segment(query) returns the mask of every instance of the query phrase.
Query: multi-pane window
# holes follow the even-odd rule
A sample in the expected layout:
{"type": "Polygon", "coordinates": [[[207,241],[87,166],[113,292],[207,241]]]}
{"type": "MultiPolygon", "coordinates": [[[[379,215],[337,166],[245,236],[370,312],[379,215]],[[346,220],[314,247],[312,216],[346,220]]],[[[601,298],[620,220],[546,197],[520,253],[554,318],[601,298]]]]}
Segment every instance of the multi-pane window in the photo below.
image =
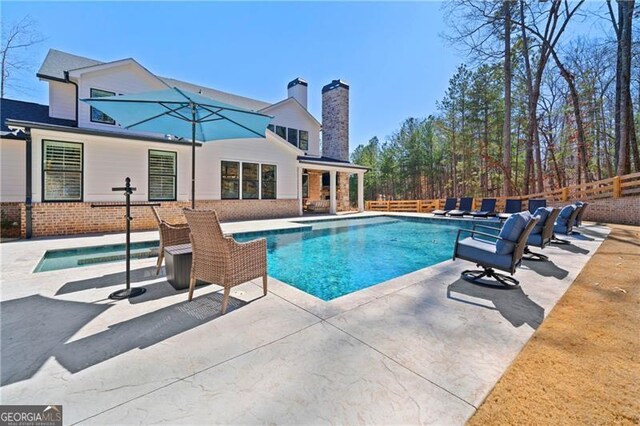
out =
{"type": "Polygon", "coordinates": [[[221,199],[240,199],[240,163],[238,162],[222,161],[221,170],[221,199]]]}
{"type": "Polygon", "coordinates": [[[298,145],[301,150],[308,150],[308,145],[309,135],[308,131],[300,130],[299,133],[299,145],[298,145]]]}
{"type": "Polygon", "coordinates": [[[277,171],[275,165],[262,164],[261,167],[262,189],[262,199],[276,199],[276,175],[277,171]]]}
{"type": "MultiPolygon", "coordinates": [[[[90,107],[90,120],[93,122],[115,125],[115,120],[110,117],[97,109],[93,107],[90,107]]],[[[116,95],[114,94],[116,93],[108,91],[99,89],[90,88],[90,95],[92,98],[99,97],[104,97],[116,95]]]]}
{"type": "Polygon", "coordinates": [[[242,163],[242,199],[259,199],[259,170],[258,172],[259,165],[256,163],[242,163]]]}
{"type": "Polygon", "coordinates": [[[277,165],[271,165],[245,162],[221,161],[221,178],[222,184],[221,199],[277,199],[277,165]]]}
{"type": "Polygon", "coordinates": [[[77,143],[45,140],[43,143],[43,201],[81,201],[83,192],[83,144],[77,143]]]}
{"type": "Polygon", "coordinates": [[[176,198],[177,160],[177,153],[168,151],[149,150],[149,166],[148,171],[149,175],[148,179],[149,185],[149,201],[174,201],[176,198]]]}
{"type": "Polygon", "coordinates": [[[298,129],[288,128],[288,132],[287,137],[288,142],[295,146],[298,146],[298,129]]]}
{"type": "Polygon", "coordinates": [[[276,134],[283,139],[287,140],[288,142],[304,151],[308,150],[309,140],[309,132],[304,130],[300,130],[293,128],[289,128],[282,126],[270,124],[267,128],[275,132],[276,134]]]}

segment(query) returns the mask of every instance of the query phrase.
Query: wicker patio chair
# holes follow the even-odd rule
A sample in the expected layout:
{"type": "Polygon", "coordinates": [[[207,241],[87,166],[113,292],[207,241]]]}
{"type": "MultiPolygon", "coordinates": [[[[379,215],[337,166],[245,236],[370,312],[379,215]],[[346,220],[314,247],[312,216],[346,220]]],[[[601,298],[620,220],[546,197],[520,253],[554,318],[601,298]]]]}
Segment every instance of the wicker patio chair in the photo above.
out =
{"type": "Polygon", "coordinates": [[[192,300],[196,281],[200,280],[222,286],[224,290],[224,294],[222,306],[222,315],[226,312],[231,287],[262,277],[263,287],[263,295],[267,295],[267,274],[266,239],[260,239],[244,243],[238,243],[231,237],[224,237],[217,215],[215,211],[200,211],[185,209],[184,213],[191,230],[190,236],[192,247],[192,264],[188,300],[192,300]]]}
{"type": "Polygon", "coordinates": [[[183,244],[188,244],[190,241],[189,236],[190,232],[189,225],[185,223],[181,224],[171,224],[163,220],[162,220],[156,207],[152,207],[153,212],[158,224],[160,238],[159,251],[158,255],[156,275],[159,274],[164,258],[164,248],[166,247],[183,244]]]}

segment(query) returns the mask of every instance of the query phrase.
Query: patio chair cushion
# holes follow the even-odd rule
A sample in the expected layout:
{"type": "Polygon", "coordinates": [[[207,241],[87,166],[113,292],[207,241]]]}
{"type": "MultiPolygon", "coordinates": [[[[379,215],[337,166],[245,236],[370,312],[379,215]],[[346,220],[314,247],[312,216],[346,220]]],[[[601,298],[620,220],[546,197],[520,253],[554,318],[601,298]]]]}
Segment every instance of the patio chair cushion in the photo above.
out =
{"type": "Polygon", "coordinates": [[[457,257],[473,261],[483,265],[499,268],[505,270],[509,270],[511,267],[512,256],[509,254],[499,254],[495,252],[496,246],[494,243],[480,240],[469,237],[463,239],[458,242],[457,251],[457,257]]]}
{"type": "Polygon", "coordinates": [[[539,217],[539,221],[534,227],[531,232],[531,234],[539,234],[541,233],[548,218],[552,211],[552,208],[546,207],[540,207],[534,212],[533,216],[539,217]]]}
{"type": "Polygon", "coordinates": [[[560,224],[556,223],[554,226],[554,231],[555,233],[566,234],[568,233],[568,226],[565,224],[560,224]]]}
{"type": "Polygon", "coordinates": [[[538,246],[538,247],[542,245],[542,233],[537,233],[535,234],[531,233],[528,238],[526,243],[534,246],[538,246]]]}
{"type": "Polygon", "coordinates": [[[512,214],[505,222],[498,236],[504,240],[498,240],[496,244],[496,254],[503,255],[507,255],[513,252],[517,241],[531,218],[531,214],[527,211],[512,214]]]}
{"type": "Polygon", "coordinates": [[[559,225],[563,225],[566,227],[567,223],[569,219],[576,207],[573,205],[568,205],[564,207],[563,207],[557,219],[556,220],[556,224],[559,225]]]}

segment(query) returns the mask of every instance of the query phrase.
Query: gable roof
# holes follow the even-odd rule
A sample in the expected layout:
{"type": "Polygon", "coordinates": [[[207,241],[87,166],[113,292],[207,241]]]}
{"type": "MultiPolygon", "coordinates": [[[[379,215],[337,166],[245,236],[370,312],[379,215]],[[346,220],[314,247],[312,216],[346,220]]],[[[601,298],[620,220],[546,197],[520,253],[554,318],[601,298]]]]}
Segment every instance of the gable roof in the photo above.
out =
{"type": "Polygon", "coordinates": [[[50,78],[64,80],[65,78],[65,71],[82,68],[90,66],[102,64],[103,62],[71,54],[53,49],[50,49],[44,61],[36,75],[42,78],[50,78]]]}
{"type": "Polygon", "coordinates": [[[162,77],[158,77],[171,87],[175,87],[189,91],[193,93],[200,93],[205,96],[210,97],[223,102],[243,108],[258,111],[271,105],[270,103],[221,91],[215,89],[209,88],[170,78],[162,77]]]}
{"type": "MultiPolygon", "coordinates": [[[[50,49],[40,69],[37,74],[38,77],[59,80],[65,80],[65,73],[68,71],[77,70],[95,66],[121,62],[126,60],[119,60],[108,62],[104,62],[71,54],[54,49],[50,49]]],[[[171,78],[161,77],[150,73],[166,84],[171,87],[176,87],[196,93],[200,93],[205,96],[212,97],[226,103],[229,103],[240,107],[257,111],[265,108],[271,105],[271,103],[237,95],[171,78]]],[[[142,69],[147,69],[141,65],[142,69]]]]}
{"type": "Polygon", "coordinates": [[[72,127],[75,126],[75,121],[50,117],[49,114],[49,107],[46,105],[3,98],[0,101],[0,135],[3,137],[13,138],[14,136],[6,125],[7,119],[25,121],[72,127]]]}
{"type": "Polygon", "coordinates": [[[278,102],[267,106],[258,111],[262,113],[265,113],[287,103],[292,103],[298,107],[302,111],[316,124],[321,127],[321,123],[306,109],[293,97],[289,97],[278,102]]]}

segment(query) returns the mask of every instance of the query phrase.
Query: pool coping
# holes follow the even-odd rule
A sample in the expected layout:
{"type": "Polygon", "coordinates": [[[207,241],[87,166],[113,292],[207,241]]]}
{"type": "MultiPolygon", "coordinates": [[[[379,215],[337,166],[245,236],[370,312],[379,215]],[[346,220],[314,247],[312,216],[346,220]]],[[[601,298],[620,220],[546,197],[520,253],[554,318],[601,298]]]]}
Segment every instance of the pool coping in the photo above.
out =
{"type": "MultiPolygon", "coordinates": [[[[321,299],[294,286],[269,275],[269,289],[277,296],[322,319],[328,319],[398,291],[446,271],[453,260],[448,259],[441,262],[372,285],[327,301],[321,299]]],[[[351,214],[310,217],[297,217],[258,221],[233,222],[221,223],[224,234],[246,237],[254,235],[259,238],[264,233],[285,233],[304,232],[313,228],[309,223],[314,223],[380,217],[391,217],[407,219],[414,221],[431,223],[441,221],[449,223],[463,222],[494,223],[500,222],[494,218],[483,219],[438,217],[431,214],[413,214],[409,212],[364,212],[351,214]],[[255,227],[260,229],[250,230],[255,227]]],[[[98,244],[59,248],[45,249],[40,256],[31,270],[31,273],[41,275],[51,273],[57,273],[77,269],[73,268],[35,272],[47,251],[70,250],[101,246],[98,244]]],[[[132,232],[132,242],[139,243],[149,242],[157,240],[156,231],[144,232],[132,232]],[[144,238],[147,234],[151,238],[144,238]]],[[[82,265],[82,269],[96,268],[107,263],[82,265]]],[[[63,241],[67,238],[44,238],[39,241],[63,241]]],[[[131,259],[132,269],[137,262],[144,259],[131,259]]],[[[105,243],[104,245],[116,245],[120,243],[105,243]]],[[[124,234],[109,234],[110,237],[124,234]]],[[[92,236],[80,236],[90,238],[92,236]]],[[[79,236],[68,236],[72,238],[79,236]]]]}

